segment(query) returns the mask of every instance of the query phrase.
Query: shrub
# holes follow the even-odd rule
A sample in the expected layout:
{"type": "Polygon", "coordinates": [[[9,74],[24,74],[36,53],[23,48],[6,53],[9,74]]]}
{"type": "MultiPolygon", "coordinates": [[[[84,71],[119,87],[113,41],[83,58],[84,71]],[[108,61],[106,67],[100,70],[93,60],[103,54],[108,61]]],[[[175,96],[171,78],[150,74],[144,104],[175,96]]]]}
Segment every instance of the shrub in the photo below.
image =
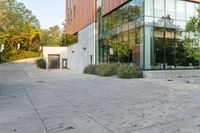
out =
{"type": "Polygon", "coordinates": [[[141,70],[135,65],[130,65],[126,64],[121,66],[120,66],[118,70],[117,74],[119,78],[129,79],[136,78],[142,78],[143,76],[143,74],[141,70]]]}
{"type": "Polygon", "coordinates": [[[112,76],[117,74],[117,70],[119,66],[118,64],[102,64],[98,66],[97,66],[96,70],[96,74],[100,76],[112,76]]]}
{"type": "Polygon", "coordinates": [[[96,70],[97,66],[95,65],[89,65],[85,67],[83,72],[86,74],[96,74],[96,70]]]}
{"type": "Polygon", "coordinates": [[[39,52],[31,51],[26,51],[22,50],[16,51],[17,50],[13,50],[9,51],[6,55],[5,53],[5,58],[9,59],[11,61],[19,60],[29,58],[35,58],[40,56],[40,53],[39,52]]]}
{"type": "Polygon", "coordinates": [[[39,59],[35,62],[37,63],[37,67],[41,68],[42,69],[46,69],[46,63],[44,59],[39,59]]]}

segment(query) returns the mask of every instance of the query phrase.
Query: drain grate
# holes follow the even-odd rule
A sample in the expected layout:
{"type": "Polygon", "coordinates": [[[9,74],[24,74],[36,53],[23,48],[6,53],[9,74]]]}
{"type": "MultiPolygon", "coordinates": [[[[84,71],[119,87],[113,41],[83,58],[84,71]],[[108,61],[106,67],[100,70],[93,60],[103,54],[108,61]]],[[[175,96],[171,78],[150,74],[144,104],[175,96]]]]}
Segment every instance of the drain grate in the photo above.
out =
{"type": "Polygon", "coordinates": [[[44,83],[46,81],[35,81],[39,83],[44,83]]]}

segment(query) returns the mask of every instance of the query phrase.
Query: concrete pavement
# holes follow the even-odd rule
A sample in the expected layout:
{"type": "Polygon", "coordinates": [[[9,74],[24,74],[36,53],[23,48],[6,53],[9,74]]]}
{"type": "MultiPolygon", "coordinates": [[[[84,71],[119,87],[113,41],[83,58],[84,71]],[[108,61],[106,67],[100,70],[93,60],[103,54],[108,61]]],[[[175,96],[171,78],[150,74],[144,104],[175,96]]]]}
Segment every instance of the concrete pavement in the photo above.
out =
{"type": "Polygon", "coordinates": [[[36,69],[36,67],[31,63],[19,62],[21,63],[12,63],[0,65],[0,133],[200,133],[200,86],[196,84],[188,84],[184,82],[176,81],[153,80],[149,79],[123,80],[115,78],[105,78],[88,75],[79,74],[74,72],[65,70],[63,71],[57,70],[49,71],[36,69]]]}

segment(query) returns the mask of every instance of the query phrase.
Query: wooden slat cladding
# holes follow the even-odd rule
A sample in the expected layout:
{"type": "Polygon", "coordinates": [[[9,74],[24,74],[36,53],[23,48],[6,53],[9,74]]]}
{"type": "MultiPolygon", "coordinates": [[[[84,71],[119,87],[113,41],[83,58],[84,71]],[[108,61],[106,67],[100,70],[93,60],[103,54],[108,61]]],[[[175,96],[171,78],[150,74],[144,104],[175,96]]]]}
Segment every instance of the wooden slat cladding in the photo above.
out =
{"type": "MultiPolygon", "coordinates": [[[[102,0],[102,16],[104,16],[112,11],[121,5],[129,1],[130,0],[102,0]]],[[[188,1],[200,2],[200,0],[190,0],[188,1]]]]}
{"type": "Polygon", "coordinates": [[[102,0],[102,16],[106,15],[107,14],[115,9],[121,5],[127,2],[129,0],[102,0]]]}
{"type": "Polygon", "coordinates": [[[79,31],[90,24],[96,21],[96,9],[97,7],[96,0],[71,0],[71,5],[70,2],[69,4],[70,0],[66,0],[66,30],[67,34],[73,34],[79,31]],[[71,14],[69,9],[69,5],[71,8],[71,14]],[[69,19],[72,14],[72,18],[70,21],[69,19]],[[75,10],[74,8],[75,5],[75,10]]]}
{"type": "Polygon", "coordinates": [[[199,2],[200,4],[200,0],[192,0],[190,1],[199,2]]]}

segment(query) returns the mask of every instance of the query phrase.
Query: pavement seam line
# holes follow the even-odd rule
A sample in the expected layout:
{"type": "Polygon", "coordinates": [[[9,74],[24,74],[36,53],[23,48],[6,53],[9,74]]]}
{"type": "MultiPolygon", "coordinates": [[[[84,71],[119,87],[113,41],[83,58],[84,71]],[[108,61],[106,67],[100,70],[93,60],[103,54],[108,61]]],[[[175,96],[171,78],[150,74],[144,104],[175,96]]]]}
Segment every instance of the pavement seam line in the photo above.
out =
{"type": "Polygon", "coordinates": [[[112,133],[113,133],[115,132],[110,129],[106,127],[106,126],[99,122],[94,118],[86,113],[82,111],[75,105],[68,100],[66,99],[61,95],[59,95],[54,92],[53,93],[55,94],[60,98],[69,104],[81,113],[88,117],[89,118],[94,121],[99,125],[101,126],[108,131],[112,133]]]}
{"type": "MultiPolygon", "coordinates": [[[[99,125],[109,132],[114,133],[113,131],[105,126],[101,123],[99,122],[95,119],[84,112],[83,112],[77,107],[69,101],[64,98],[64,97],[59,95],[53,91],[52,91],[56,96],[60,97],[60,99],[64,100],[66,102],[71,105],[71,106],[77,110],[81,113],[88,117],[90,119],[94,121],[99,125]]],[[[29,99],[29,100],[33,106],[39,117],[39,118],[41,121],[47,132],[48,133],[49,133],[49,132],[46,126],[41,117],[39,112],[35,106],[28,93],[24,86],[23,87],[23,88],[26,94],[29,99]]],[[[24,71],[25,75],[33,82],[34,82],[30,76],[28,75],[26,71],[24,71]]],[[[47,89],[50,89],[45,85],[43,86],[47,89]]]]}
{"type": "Polygon", "coordinates": [[[23,86],[23,89],[28,99],[36,112],[39,118],[39,119],[41,122],[47,133],[50,133],[43,120],[40,114],[35,105],[27,91],[24,86],[25,85],[21,85],[23,86]]]}
{"type": "Polygon", "coordinates": [[[66,99],[61,95],[60,95],[53,91],[45,85],[44,84],[44,88],[45,88],[52,91],[56,96],[63,100],[77,110],[81,113],[86,116],[90,119],[97,123],[99,125],[109,132],[114,133],[114,131],[112,131],[112,130],[108,128],[104,125],[96,120],[96,119],[82,111],[75,105],[68,100],[66,99]]]}

